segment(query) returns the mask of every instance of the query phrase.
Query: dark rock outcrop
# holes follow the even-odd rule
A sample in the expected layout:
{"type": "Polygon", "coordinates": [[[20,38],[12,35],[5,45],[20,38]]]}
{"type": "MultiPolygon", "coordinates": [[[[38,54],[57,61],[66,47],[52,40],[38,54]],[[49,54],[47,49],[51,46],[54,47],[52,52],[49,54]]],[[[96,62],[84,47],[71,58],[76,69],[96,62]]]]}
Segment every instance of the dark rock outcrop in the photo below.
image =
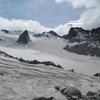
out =
{"type": "Polygon", "coordinates": [[[5,29],[0,30],[5,33],[9,33],[9,31],[5,29]]]}
{"type": "Polygon", "coordinates": [[[61,37],[54,31],[49,31],[48,33],[52,35],[52,36],[59,37],[61,37]]]}
{"type": "Polygon", "coordinates": [[[38,97],[31,100],[53,100],[55,98],[53,97],[48,97],[50,98],[42,97],[38,97]]]}
{"type": "Polygon", "coordinates": [[[100,73],[97,73],[93,76],[100,77],[100,73]]]}
{"type": "Polygon", "coordinates": [[[27,30],[25,30],[19,37],[17,41],[17,43],[22,44],[26,44],[30,42],[28,41],[31,41],[27,30]]]}
{"type": "Polygon", "coordinates": [[[100,100],[100,92],[94,92],[90,91],[88,92],[87,92],[86,96],[86,100],[100,100]]]}
{"type": "Polygon", "coordinates": [[[70,39],[69,40],[74,38],[77,37],[79,38],[80,36],[78,35],[84,35],[85,33],[85,35],[89,34],[90,31],[89,30],[85,30],[81,28],[73,27],[71,28],[70,29],[67,35],[62,36],[62,38],[66,39],[70,39]]]}
{"type": "Polygon", "coordinates": [[[14,57],[6,53],[7,52],[0,51],[0,54],[4,55],[3,56],[15,59],[23,63],[34,64],[43,64],[47,66],[53,66],[57,68],[63,69],[64,68],[60,65],[57,65],[54,63],[50,61],[47,61],[41,62],[37,60],[33,60],[33,61],[26,60],[22,58],[20,58],[14,57]]]}
{"type": "Polygon", "coordinates": [[[47,32],[43,32],[42,34],[43,36],[48,38],[55,37],[61,37],[54,31],[51,31],[47,32]]]}
{"type": "Polygon", "coordinates": [[[55,88],[56,90],[61,92],[67,99],[68,100],[100,100],[100,90],[96,91],[98,92],[94,91],[96,92],[90,91],[89,91],[85,94],[87,95],[82,95],[81,91],[74,87],[71,87],[69,86],[65,88],[61,89],[60,90],[60,86],[56,86],[55,88]]]}
{"type": "Polygon", "coordinates": [[[80,44],[75,46],[70,47],[69,45],[65,45],[67,46],[62,49],[69,51],[70,52],[71,52],[83,55],[87,55],[100,57],[100,48],[96,47],[89,46],[89,44],[87,43],[82,43],[84,44],[80,44]]]}
{"type": "Polygon", "coordinates": [[[74,69],[70,69],[72,70],[67,70],[70,72],[75,72],[74,69]]]}
{"type": "Polygon", "coordinates": [[[97,41],[100,43],[100,27],[99,28],[93,29],[92,29],[91,33],[92,41],[98,42],[97,41]]]}
{"type": "Polygon", "coordinates": [[[40,34],[41,33],[37,34],[34,34],[35,37],[39,38],[43,37],[50,38],[56,37],[59,38],[57,37],[61,38],[61,36],[60,36],[54,31],[50,31],[48,32],[44,32],[40,34]]]}
{"type": "Polygon", "coordinates": [[[39,33],[37,34],[32,35],[37,38],[39,38],[43,37],[43,35],[39,33]]]}
{"type": "Polygon", "coordinates": [[[53,66],[57,68],[63,69],[64,68],[60,65],[57,65],[54,63],[50,61],[47,61],[41,62],[37,60],[30,61],[28,60],[24,60],[23,58],[19,58],[21,59],[17,59],[21,62],[31,64],[43,64],[47,66],[53,66]]]}
{"type": "Polygon", "coordinates": [[[60,90],[62,94],[63,94],[67,97],[73,98],[71,97],[75,96],[79,98],[81,98],[81,92],[77,89],[74,87],[69,87],[71,86],[67,87],[63,89],[60,90]]]}
{"type": "Polygon", "coordinates": [[[66,45],[63,49],[68,51],[71,52],[83,55],[97,56],[100,57],[100,28],[92,29],[91,31],[89,30],[85,30],[81,28],[71,28],[69,31],[68,36],[67,34],[64,38],[68,40],[69,44],[66,45]],[[76,43],[78,44],[73,44],[76,43]]]}
{"type": "Polygon", "coordinates": [[[59,91],[66,97],[67,97],[68,100],[78,100],[76,99],[81,100],[78,98],[82,98],[81,90],[80,92],[77,88],[69,86],[65,88],[61,89],[59,88],[61,87],[57,86],[54,88],[59,91]]]}
{"type": "Polygon", "coordinates": [[[63,38],[65,39],[69,39],[77,36],[77,30],[76,32],[74,28],[71,28],[69,31],[68,35],[64,35],[63,38]]]}

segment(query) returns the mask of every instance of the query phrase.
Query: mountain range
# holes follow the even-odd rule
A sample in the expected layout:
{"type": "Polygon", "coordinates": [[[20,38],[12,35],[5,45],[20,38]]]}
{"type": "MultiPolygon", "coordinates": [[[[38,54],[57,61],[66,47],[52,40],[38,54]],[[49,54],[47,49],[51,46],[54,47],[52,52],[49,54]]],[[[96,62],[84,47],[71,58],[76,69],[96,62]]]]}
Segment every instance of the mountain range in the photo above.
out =
{"type": "Polygon", "coordinates": [[[64,39],[68,39],[69,42],[68,43],[66,46],[67,47],[64,47],[65,50],[79,54],[85,55],[96,56],[100,57],[100,27],[95,29],[89,30],[85,30],[81,28],[71,28],[69,31],[68,35],[64,35],[63,37],[64,39]]]}
{"type": "Polygon", "coordinates": [[[100,46],[100,28],[89,30],[81,29],[83,28],[72,27],[69,31],[69,33],[63,36],[58,35],[56,32],[52,31],[52,30],[48,32],[38,33],[31,32],[27,30],[23,31],[19,30],[12,31],[4,29],[3,28],[0,32],[0,99],[3,100],[100,100],[100,46]]]}

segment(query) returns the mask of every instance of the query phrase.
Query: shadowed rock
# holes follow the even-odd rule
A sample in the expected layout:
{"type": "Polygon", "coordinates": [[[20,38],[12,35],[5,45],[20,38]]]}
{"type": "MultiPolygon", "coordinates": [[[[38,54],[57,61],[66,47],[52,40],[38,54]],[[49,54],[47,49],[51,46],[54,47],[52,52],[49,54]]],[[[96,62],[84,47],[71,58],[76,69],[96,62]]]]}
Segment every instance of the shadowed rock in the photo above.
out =
{"type": "Polygon", "coordinates": [[[70,47],[69,45],[66,45],[63,49],[68,51],[71,52],[83,55],[87,55],[100,57],[100,48],[96,47],[89,46],[89,43],[82,43],[84,44],[80,44],[75,46],[70,47]]]}
{"type": "Polygon", "coordinates": [[[0,30],[5,33],[9,33],[9,31],[5,29],[0,30]]]}
{"type": "Polygon", "coordinates": [[[80,34],[89,34],[89,30],[85,30],[81,28],[76,27],[72,27],[72,29],[71,27],[68,33],[68,34],[62,36],[62,38],[67,39],[71,39],[76,37],[80,34]]]}
{"type": "Polygon", "coordinates": [[[48,98],[44,97],[38,97],[40,98],[31,99],[34,100],[53,100],[55,98],[51,97],[48,98]]]}
{"type": "Polygon", "coordinates": [[[91,33],[92,37],[92,41],[98,41],[100,44],[100,27],[99,27],[95,29],[92,29],[91,33]]]}
{"type": "Polygon", "coordinates": [[[72,98],[72,100],[75,98],[81,98],[82,97],[81,93],[77,88],[68,86],[68,87],[61,89],[60,91],[63,95],[67,97],[72,98]]]}
{"type": "Polygon", "coordinates": [[[61,37],[54,31],[49,31],[48,33],[56,37],[61,37]]]}
{"type": "Polygon", "coordinates": [[[63,38],[68,40],[69,44],[66,45],[63,49],[68,51],[71,52],[83,55],[87,55],[100,57],[100,27],[99,27],[95,29],[89,30],[85,30],[81,28],[73,27],[72,28],[71,27],[68,33],[69,34],[64,35],[63,38]],[[77,44],[74,44],[75,43],[77,44]]]}
{"type": "Polygon", "coordinates": [[[100,77],[100,73],[97,73],[93,76],[100,77]]]}
{"type": "Polygon", "coordinates": [[[27,30],[25,30],[19,37],[17,41],[17,43],[22,44],[27,44],[30,40],[30,38],[27,30]]]}

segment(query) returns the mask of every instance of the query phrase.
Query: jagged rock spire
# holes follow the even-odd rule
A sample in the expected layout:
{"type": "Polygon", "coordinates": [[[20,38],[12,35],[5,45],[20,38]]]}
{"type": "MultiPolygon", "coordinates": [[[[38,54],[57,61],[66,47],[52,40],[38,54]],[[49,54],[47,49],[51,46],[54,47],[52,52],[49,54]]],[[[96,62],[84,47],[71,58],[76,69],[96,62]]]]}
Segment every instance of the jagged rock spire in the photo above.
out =
{"type": "Polygon", "coordinates": [[[27,44],[30,40],[30,38],[27,30],[25,30],[19,37],[17,41],[17,43],[22,44],[27,44]]]}

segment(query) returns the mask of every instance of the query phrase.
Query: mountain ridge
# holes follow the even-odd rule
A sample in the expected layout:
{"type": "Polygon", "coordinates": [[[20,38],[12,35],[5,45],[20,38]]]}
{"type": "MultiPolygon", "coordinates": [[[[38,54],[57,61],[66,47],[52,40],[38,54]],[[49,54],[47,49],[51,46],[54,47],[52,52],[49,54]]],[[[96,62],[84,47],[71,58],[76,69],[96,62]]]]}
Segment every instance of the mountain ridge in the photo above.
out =
{"type": "Polygon", "coordinates": [[[64,46],[64,50],[66,50],[70,52],[73,52],[79,54],[85,55],[96,56],[100,57],[100,27],[95,29],[89,30],[85,30],[81,28],[74,28],[76,27],[70,29],[68,34],[63,36],[65,39],[69,41],[65,47],[64,46]],[[75,43],[76,43],[76,45],[72,45],[75,43]]]}

